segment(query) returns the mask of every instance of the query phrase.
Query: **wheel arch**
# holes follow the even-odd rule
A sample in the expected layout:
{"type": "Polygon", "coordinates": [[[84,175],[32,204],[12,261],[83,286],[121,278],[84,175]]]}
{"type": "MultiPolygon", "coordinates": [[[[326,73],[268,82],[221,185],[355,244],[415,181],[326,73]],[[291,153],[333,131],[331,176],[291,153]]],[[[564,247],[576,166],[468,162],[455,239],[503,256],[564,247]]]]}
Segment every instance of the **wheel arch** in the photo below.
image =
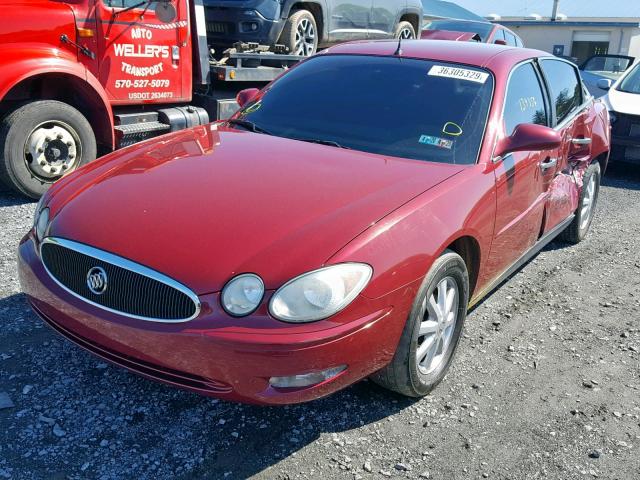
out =
{"type": "Polygon", "coordinates": [[[466,265],[469,277],[469,298],[472,298],[477,286],[481,262],[481,250],[480,245],[477,239],[470,235],[461,235],[447,245],[442,251],[450,250],[461,256],[466,265]]]}
{"type": "Polygon", "coordinates": [[[0,105],[2,105],[2,113],[28,101],[43,100],[58,100],[69,104],[85,115],[93,127],[97,142],[110,150],[114,149],[115,143],[112,112],[106,94],[97,79],[76,63],[57,65],[52,68],[42,68],[43,58],[37,60],[39,68],[33,68],[33,57],[29,61],[6,66],[5,68],[12,69],[15,74],[11,81],[0,86],[0,105]]]}
{"type": "Polygon", "coordinates": [[[406,11],[400,15],[399,22],[406,21],[412,24],[415,30],[416,38],[420,38],[420,17],[418,13],[406,11]]]}
{"type": "Polygon", "coordinates": [[[284,10],[284,17],[287,18],[294,12],[300,10],[308,10],[314,17],[320,37],[318,40],[319,44],[327,39],[327,34],[326,28],[328,23],[325,18],[326,10],[324,3],[313,1],[298,1],[294,0],[289,3],[289,7],[284,10]]]}

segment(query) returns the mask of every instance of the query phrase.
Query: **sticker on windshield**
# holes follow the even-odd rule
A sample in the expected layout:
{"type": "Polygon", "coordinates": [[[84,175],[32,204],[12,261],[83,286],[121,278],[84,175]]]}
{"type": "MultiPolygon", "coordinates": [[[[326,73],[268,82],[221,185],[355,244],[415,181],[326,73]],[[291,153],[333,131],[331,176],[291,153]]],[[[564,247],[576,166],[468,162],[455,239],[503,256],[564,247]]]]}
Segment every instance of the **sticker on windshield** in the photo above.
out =
{"type": "Polygon", "coordinates": [[[427,74],[430,76],[436,76],[440,77],[460,79],[474,82],[484,84],[489,76],[489,73],[469,69],[439,65],[433,65],[427,74]]]}
{"type": "Polygon", "coordinates": [[[453,146],[453,142],[454,141],[438,137],[426,135],[420,135],[418,142],[422,144],[430,145],[435,146],[440,148],[451,149],[453,146]]]}

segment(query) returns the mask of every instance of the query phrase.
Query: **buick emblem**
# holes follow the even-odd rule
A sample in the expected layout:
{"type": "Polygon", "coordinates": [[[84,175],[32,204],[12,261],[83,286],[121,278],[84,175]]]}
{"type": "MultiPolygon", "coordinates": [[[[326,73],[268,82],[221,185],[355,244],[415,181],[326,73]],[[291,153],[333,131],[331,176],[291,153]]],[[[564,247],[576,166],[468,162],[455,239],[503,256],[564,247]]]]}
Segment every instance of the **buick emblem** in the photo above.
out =
{"type": "Polygon", "coordinates": [[[106,291],[107,287],[107,275],[104,269],[100,267],[92,267],[87,274],[87,286],[92,293],[96,295],[101,295],[106,291]]]}

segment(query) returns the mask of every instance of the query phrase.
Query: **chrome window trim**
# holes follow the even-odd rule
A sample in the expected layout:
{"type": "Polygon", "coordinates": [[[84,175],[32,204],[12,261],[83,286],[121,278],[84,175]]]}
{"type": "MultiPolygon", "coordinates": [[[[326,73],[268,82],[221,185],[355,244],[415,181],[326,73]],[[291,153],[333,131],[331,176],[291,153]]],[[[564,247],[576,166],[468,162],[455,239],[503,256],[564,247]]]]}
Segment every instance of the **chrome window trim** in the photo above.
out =
{"type": "MultiPolygon", "coordinates": [[[[527,64],[531,64],[536,72],[536,77],[539,83],[545,79],[539,78],[540,76],[537,71],[535,63],[536,58],[528,58],[517,63],[512,67],[506,80],[502,104],[500,112],[501,112],[500,118],[502,119],[501,125],[502,129],[502,136],[508,136],[506,130],[505,113],[508,91],[514,72],[521,67],[527,64]]],[[[541,83],[540,86],[541,92],[545,101],[545,111],[547,127],[551,122],[551,112],[547,111],[547,101],[546,94],[548,93],[545,85],[541,83]]],[[[492,163],[498,163],[508,157],[511,153],[508,154],[503,157],[500,156],[496,157],[495,152],[499,139],[497,135],[492,149],[491,158],[492,163]]]]}
{"type": "Polygon", "coordinates": [[[200,314],[201,304],[198,296],[189,288],[167,276],[149,268],[117,255],[74,241],[57,237],[47,237],[42,240],[39,249],[40,259],[45,270],[51,279],[61,288],[75,297],[97,308],[133,319],[161,323],[183,323],[194,319],[200,314]],[[42,246],[47,243],[57,245],[141,275],[162,283],[188,296],[195,306],[195,312],[191,317],[183,319],[160,319],[135,315],[110,308],[92,301],[74,292],[63,284],[50,272],[42,258],[42,246]]]}

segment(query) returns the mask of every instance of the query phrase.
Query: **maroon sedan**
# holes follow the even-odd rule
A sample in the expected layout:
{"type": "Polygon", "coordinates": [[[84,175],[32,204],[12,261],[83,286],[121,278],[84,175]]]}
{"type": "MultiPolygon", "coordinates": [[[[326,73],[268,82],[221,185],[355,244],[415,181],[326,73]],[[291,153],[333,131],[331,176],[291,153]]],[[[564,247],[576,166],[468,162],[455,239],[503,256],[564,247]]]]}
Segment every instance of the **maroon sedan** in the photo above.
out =
{"type": "Polygon", "coordinates": [[[264,89],[244,91],[238,96],[243,109],[229,121],[167,135],[108,155],[56,183],[38,205],[34,227],[19,244],[21,284],[34,310],[60,334],[107,360],[154,379],[224,399],[267,404],[302,402],[321,397],[369,376],[382,385],[408,396],[424,396],[442,380],[451,362],[468,309],[560,233],[567,242],[578,243],[589,230],[609,152],[609,123],[605,107],[586,93],[575,65],[538,51],[483,44],[414,41],[350,43],[330,49],[300,64],[264,89]]]}

